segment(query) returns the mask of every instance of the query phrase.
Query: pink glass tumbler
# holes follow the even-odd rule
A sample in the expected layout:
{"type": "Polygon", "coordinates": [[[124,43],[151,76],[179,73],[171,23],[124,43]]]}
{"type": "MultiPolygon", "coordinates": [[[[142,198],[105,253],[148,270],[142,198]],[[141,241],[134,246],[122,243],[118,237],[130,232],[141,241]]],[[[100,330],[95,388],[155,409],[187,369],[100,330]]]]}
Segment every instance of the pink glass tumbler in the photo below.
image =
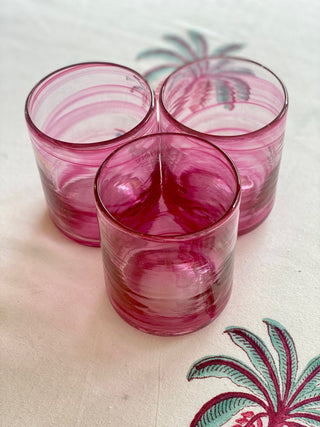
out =
{"type": "Polygon", "coordinates": [[[26,102],[25,115],[51,219],[64,234],[78,242],[92,246],[99,246],[100,240],[93,191],[93,184],[96,171],[103,161],[112,151],[132,138],[156,131],[158,126],[154,106],[154,95],[146,81],[136,72],[128,68],[115,64],[98,62],[72,65],[54,72],[43,79],[31,90],[26,102]]]}
{"type": "Polygon", "coordinates": [[[160,93],[160,131],[186,132],[207,139],[220,147],[229,154],[238,168],[241,178],[242,195],[240,209],[239,234],[243,234],[257,227],[268,215],[273,207],[275,196],[283,142],[288,104],[287,90],[275,74],[260,64],[245,59],[229,57],[213,57],[196,61],[180,68],[169,76],[162,86],[160,93]]]}
{"type": "Polygon", "coordinates": [[[107,290],[111,303],[122,318],[135,327],[146,332],[159,335],[177,335],[191,332],[206,325],[220,313],[228,301],[232,285],[234,251],[237,235],[240,193],[240,182],[236,168],[228,156],[216,146],[194,136],[172,133],[166,133],[146,136],[132,141],[112,153],[101,166],[97,174],[95,184],[95,194],[100,228],[102,253],[107,290]]]}

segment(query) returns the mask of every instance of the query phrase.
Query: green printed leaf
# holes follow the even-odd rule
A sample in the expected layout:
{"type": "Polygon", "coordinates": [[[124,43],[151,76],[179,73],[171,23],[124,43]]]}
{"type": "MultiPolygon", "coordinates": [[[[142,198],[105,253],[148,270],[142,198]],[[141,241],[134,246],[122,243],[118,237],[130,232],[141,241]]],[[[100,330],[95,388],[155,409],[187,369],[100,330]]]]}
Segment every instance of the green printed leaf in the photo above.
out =
{"type": "Polygon", "coordinates": [[[319,388],[320,378],[320,354],[310,361],[299,377],[289,397],[290,397],[289,404],[298,402],[307,398],[311,394],[319,388]]]}
{"type": "Polygon", "coordinates": [[[230,44],[226,44],[219,47],[213,50],[212,53],[213,56],[224,55],[229,55],[233,53],[234,51],[238,50],[243,49],[245,45],[244,44],[236,43],[232,43],[230,44]]]}
{"type": "MultiPolygon", "coordinates": [[[[225,67],[223,71],[226,73],[229,73],[241,75],[242,74],[255,76],[255,75],[254,71],[249,69],[250,68],[245,67],[229,68],[225,67]]],[[[230,63],[228,59],[226,57],[224,66],[230,63]]]]}
{"type": "Polygon", "coordinates": [[[220,427],[241,410],[245,407],[251,406],[250,407],[259,405],[259,400],[250,394],[242,393],[231,393],[220,394],[206,403],[195,416],[189,427],[220,427]]]}
{"type": "Polygon", "coordinates": [[[228,80],[232,82],[234,86],[237,98],[243,101],[248,101],[250,97],[250,88],[248,84],[243,80],[242,79],[228,76],[228,80]]]}
{"type": "Polygon", "coordinates": [[[178,36],[168,34],[163,37],[163,39],[173,44],[180,53],[186,58],[186,62],[191,62],[196,59],[197,59],[197,55],[192,46],[186,41],[182,38],[178,36]]]}
{"type": "Polygon", "coordinates": [[[226,74],[224,75],[228,75],[228,74],[241,76],[242,75],[250,75],[255,76],[255,72],[249,68],[244,66],[238,66],[235,68],[232,60],[231,60],[227,57],[222,56],[216,63],[212,64],[209,69],[212,73],[216,72],[220,72],[226,74]]]}
{"type": "Polygon", "coordinates": [[[309,426],[314,426],[319,427],[320,423],[320,411],[314,410],[308,410],[308,412],[300,412],[296,414],[291,414],[289,415],[290,419],[296,420],[305,423],[309,426]]]}
{"type": "Polygon", "coordinates": [[[264,399],[269,397],[265,386],[266,386],[251,368],[236,359],[224,356],[209,356],[200,359],[193,364],[187,375],[188,382],[194,379],[209,378],[207,377],[228,378],[236,385],[245,387],[257,395],[264,399]]]}
{"type": "Polygon", "coordinates": [[[282,396],[284,400],[286,400],[295,383],[296,379],[298,365],[297,356],[295,345],[291,336],[281,324],[271,319],[263,319],[264,323],[267,325],[270,338],[272,344],[279,356],[279,366],[280,376],[282,383],[282,396]]]}
{"type": "Polygon", "coordinates": [[[313,415],[318,416],[316,417],[320,417],[320,409],[311,409],[310,411],[309,409],[307,413],[313,415]]]}
{"type": "Polygon", "coordinates": [[[302,391],[297,396],[294,401],[294,404],[302,402],[309,399],[319,397],[320,395],[320,387],[316,385],[308,383],[302,391]]]}
{"type": "MultiPolygon", "coordinates": [[[[304,417],[298,417],[294,419],[297,420],[298,420],[304,423],[302,426],[305,427],[307,425],[308,427],[311,426],[319,427],[319,422],[316,420],[305,419],[304,417]]],[[[294,424],[294,426],[298,425],[296,424],[294,424]]],[[[300,427],[301,424],[298,424],[300,427]]]]}
{"type": "Polygon", "coordinates": [[[276,366],[273,358],[270,352],[262,340],[257,336],[244,328],[229,327],[225,331],[230,337],[234,343],[244,350],[254,367],[265,380],[267,383],[268,388],[275,410],[277,407],[277,402],[280,397],[280,392],[278,376],[276,366]]]}
{"type": "Polygon", "coordinates": [[[291,407],[290,412],[304,411],[309,409],[310,408],[320,408],[320,392],[311,395],[306,399],[300,402],[299,402],[291,407]]]}
{"type": "Polygon", "coordinates": [[[184,64],[186,60],[182,55],[168,49],[154,48],[156,49],[149,49],[139,53],[137,56],[137,60],[153,57],[153,58],[157,58],[176,61],[179,64],[177,65],[184,64]]]}
{"type": "Polygon", "coordinates": [[[231,103],[233,99],[233,95],[232,90],[229,86],[225,84],[225,82],[220,80],[216,80],[216,84],[217,98],[218,103],[224,104],[231,103]]]}
{"type": "Polygon", "coordinates": [[[320,355],[311,360],[297,380],[298,359],[293,339],[284,327],[279,323],[270,319],[264,319],[271,342],[278,355],[279,361],[279,370],[282,383],[282,389],[279,383],[279,374],[274,360],[264,341],[246,329],[237,327],[228,327],[226,331],[234,343],[244,350],[253,365],[254,370],[235,358],[224,356],[208,356],[200,359],[191,366],[187,376],[188,380],[199,379],[213,377],[230,379],[235,385],[247,388],[253,394],[238,392],[226,393],[216,396],[204,405],[193,419],[191,427],[219,427],[225,425],[242,408],[257,405],[264,409],[246,421],[244,417],[234,420],[240,425],[246,422],[246,426],[254,427],[256,421],[264,416],[269,418],[269,425],[276,426],[305,427],[320,426],[320,355]]]}
{"type": "Polygon", "coordinates": [[[213,56],[224,55],[228,55],[237,50],[243,49],[242,48],[246,45],[242,44],[239,44],[235,43],[233,44],[228,44],[220,46],[220,47],[213,50],[212,54],[213,56]]]}
{"type": "Polygon", "coordinates": [[[176,68],[176,66],[172,64],[167,64],[167,65],[155,67],[144,73],[144,77],[149,81],[161,79],[159,78],[165,73],[169,74],[168,73],[175,70],[176,68]]]}
{"type": "Polygon", "coordinates": [[[203,35],[198,32],[193,30],[189,30],[188,33],[189,36],[196,48],[197,56],[200,58],[208,56],[208,45],[206,40],[203,36],[203,35]]]}

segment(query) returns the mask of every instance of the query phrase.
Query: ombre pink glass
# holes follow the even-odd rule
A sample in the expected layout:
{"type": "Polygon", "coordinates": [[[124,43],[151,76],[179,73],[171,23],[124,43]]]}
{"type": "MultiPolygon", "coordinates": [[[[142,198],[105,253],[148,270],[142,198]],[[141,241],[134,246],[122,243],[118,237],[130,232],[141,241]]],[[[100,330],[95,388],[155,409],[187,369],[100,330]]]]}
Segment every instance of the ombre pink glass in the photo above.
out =
{"type": "Polygon", "coordinates": [[[98,62],[72,65],[54,72],[43,79],[31,90],[26,102],[25,115],[38,166],[50,216],[59,229],[69,237],[81,243],[97,247],[100,243],[100,238],[93,193],[93,184],[96,171],[106,157],[115,149],[134,137],[157,131],[158,127],[154,105],[154,95],[146,81],[136,72],[128,68],[115,64],[98,62]]]}
{"type": "Polygon", "coordinates": [[[227,303],[232,287],[234,251],[237,235],[240,194],[240,183],[237,171],[230,158],[221,149],[206,141],[190,135],[165,133],[146,136],[132,141],[112,153],[101,166],[97,174],[95,184],[95,194],[100,228],[102,253],[106,283],[110,300],[115,309],[128,323],[145,332],[161,335],[175,335],[189,333],[209,323],[220,313],[227,303]]]}
{"type": "Polygon", "coordinates": [[[287,91],[277,76],[262,65],[245,59],[229,57],[213,57],[199,60],[182,67],[170,75],[163,84],[160,93],[160,131],[187,132],[206,139],[220,147],[229,154],[238,168],[241,178],[242,195],[240,208],[239,235],[256,228],[269,215],[274,203],[284,135],[288,103],[287,91]]]}

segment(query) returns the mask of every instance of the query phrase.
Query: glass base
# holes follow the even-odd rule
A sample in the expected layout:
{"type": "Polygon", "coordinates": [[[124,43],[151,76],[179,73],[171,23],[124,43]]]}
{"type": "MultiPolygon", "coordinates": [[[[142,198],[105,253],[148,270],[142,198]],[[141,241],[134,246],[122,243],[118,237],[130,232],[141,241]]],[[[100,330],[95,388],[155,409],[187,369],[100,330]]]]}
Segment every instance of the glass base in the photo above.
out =
{"type": "Polygon", "coordinates": [[[158,316],[158,319],[153,318],[151,323],[147,316],[134,314],[120,307],[115,303],[109,295],[109,299],[114,309],[123,320],[131,326],[145,333],[161,336],[176,336],[189,334],[205,327],[217,318],[227,305],[231,295],[231,289],[224,300],[225,301],[219,303],[219,307],[213,306],[213,310],[210,314],[206,313],[201,314],[196,317],[192,316],[176,317],[166,317],[158,316]]]}
{"type": "Polygon", "coordinates": [[[95,239],[89,240],[91,239],[85,239],[74,235],[67,232],[60,227],[59,226],[54,220],[50,214],[50,212],[49,211],[49,215],[52,222],[55,226],[63,235],[72,240],[80,244],[91,247],[100,247],[101,245],[100,238],[99,240],[95,239]]]}

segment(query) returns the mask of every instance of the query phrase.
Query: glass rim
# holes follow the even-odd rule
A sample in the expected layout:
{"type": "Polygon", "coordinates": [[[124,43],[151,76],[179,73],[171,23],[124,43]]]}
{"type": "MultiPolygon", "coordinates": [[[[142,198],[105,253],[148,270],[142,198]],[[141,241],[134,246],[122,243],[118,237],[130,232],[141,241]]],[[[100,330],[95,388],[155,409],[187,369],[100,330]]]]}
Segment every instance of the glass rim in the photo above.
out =
{"type": "Polygon", "coordinates": [[[97,171],[94,182],[94,195],[98,212],[102,213],[104,217],[111,221],[116,227],[121,229],[124,232],[148,240],[161,242],[168,241],[181,241],[199,237],[209,232],[218,228],[228,220],[239,206],[241,197],[241,189],[240,176],[235,164],[228,154],[223,149],[203,138],[190,134],[174,132],[159,132],[151,134],[145,135],[130,141],[119,147],[110,154],[102,163],[97,171]],[[117,152],[128,146],[141,140],[148,139],[152,137],[158,137],[175,136],[191,138],[199,140],[212,147],[223,155],[227,161],[231,166],[236,184],[235,195],[232,202],[229,207],[219,219],[211,224],[197,231],[174,235],[166,236],[162,236],[140,232],[129,227],[128,227],[114,217],[104,204],[100,196],[98,188],[98,182],[102,171],[111,158],[117,154],[117,152]]]}
{"type": "Polygon", "coordinates": [[[147,80],[138,72],[131,68],[120,64],[110,62],[98,61],[90,61],[86,62],[81,62],[65,66],[55,70],[45,76],[35,84],[29,93],[26,99],[24,112],[25,114],[25,119],[27,123],[36,134],[50,143],[59,147],[81,149],[86,150],[102,148],[106,147],[106,145],[111,145],[117,142],[134,135],[149,119],[155,108],[155,95],[147,80]],[[66,141],[52,137],[41,130],[34,122],[31,117],[31,113],[29,111],[31,101],[37,89],[47,80],[48,81],[58,73],[72,71],[73,69],[95,67],[93,66],[110,67],[116,67],[130,72],[139,77],[149,91],[151,96],[149,109],[143,118],[134,127],[123,134],[113,138],[109,139],[83,143],[66,141]]]}
{"type": "Polygon", "coordinates": [[[168,118],[185,130],[183,131],[189,133],[191,132],[202,138],[211,137],[221,141],[229,141],[235,139],[247,138],[249,136],[255,136],[269,129],[279,122],[286,113],[288,109],[289,101],[288,92],[283,82],[272,70],[260,63],[243,57],[219,55],[217,56],[208,56],[188,63],[181,66],[168,75],[161,85],[159,96],[159,103],[168,118]],[[164,92],[168,83],[171,78],[183,70],[201,62],[215,60],[220,60],[224,59],[240,61],[254,65],[265,70],[273,76],[279,83],[283,93],[284,98],[280,112],[271,121],[255,130],[241,134],[228,135],[208,134],[189,127],[176,119],[167,109],[163,101],[164,92]]]}

